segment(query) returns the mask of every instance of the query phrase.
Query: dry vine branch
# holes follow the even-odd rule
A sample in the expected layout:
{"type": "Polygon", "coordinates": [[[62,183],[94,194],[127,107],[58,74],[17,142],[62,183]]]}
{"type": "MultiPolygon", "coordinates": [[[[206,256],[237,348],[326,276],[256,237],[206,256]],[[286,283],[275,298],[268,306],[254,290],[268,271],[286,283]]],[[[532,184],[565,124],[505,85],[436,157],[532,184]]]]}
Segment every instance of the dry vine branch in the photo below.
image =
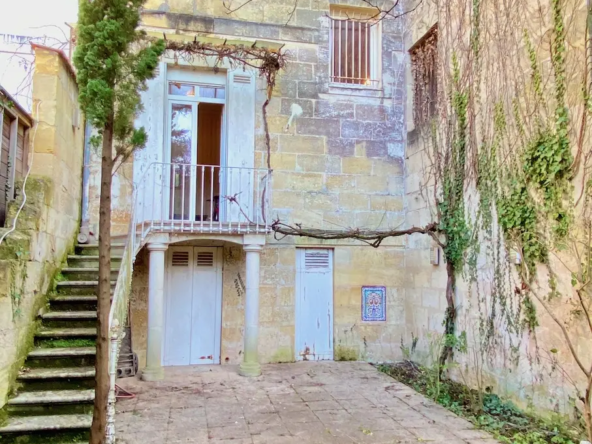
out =
{"type": "Polygon", "coordinates": [[[196,39],[189,42],[183,42],[167,40],[165,34],[164,36],[167,51],[174,52],[174,55],[188,62],[192,62],[196,58],[206,59],[211,57],[215,59],[214,68],[215,70],[225,59],[232,67],[247,66],[258,71],[260,76],[265,78],[268,87],[274,88],[278,72],[285,67],[287,59],[287,54],[282,52],[282,48],[276,50],[263,47],[245,45],[227,44],[216,44],[201,42],[196,39]]]}
{"type": "Polygon", "coordinates": [[[169,41],[164,34],[167,51],[173,52],[175,57],[179,57],[188,62],[192,62],[196,58],[206,59],[214,57],[214,69],[226,60],[232,67],[247,66],[258,71],[260,77],[264,78],[267,84],[266,93],[266,99],[262,107],[262,111],[267,155],[267,168],[271,171],[271,149],[267,118],[267,107],[271,99],[278,72],[284,68],[287,62],[288,55],[280,49],[274,50],[264,47],[230,44],[216,44],[200,42],[196,39],[188,42],[169,41]]]}
{"type": "Polygon", "coordinates": [[[438,231],[438,224],[433,222],[423,227],[413,227],[403,230],[366,230],[358,228],[353,228],[345,230],[329,230],[310,228],[303,228],[299,224],[291,225],[283,223],[279,220],[275,220],[270,227],[276,235],[277,240],[277,233],[284,236],[293,236],[306,237],[323,240],[329,240],[352,239],[362,241],[376,248],[387,238],[392,237],[399,237],[414,234],[420,234],[437,235],[438,231]]]}

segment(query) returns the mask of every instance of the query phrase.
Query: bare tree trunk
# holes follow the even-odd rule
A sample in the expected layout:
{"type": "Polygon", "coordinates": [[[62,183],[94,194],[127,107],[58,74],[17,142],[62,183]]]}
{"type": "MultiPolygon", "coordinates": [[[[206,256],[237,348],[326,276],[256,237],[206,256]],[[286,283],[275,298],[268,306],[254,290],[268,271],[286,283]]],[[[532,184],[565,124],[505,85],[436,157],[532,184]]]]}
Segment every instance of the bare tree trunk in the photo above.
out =
{"type": "Polygon", "coordinates": [[[110,276],[111,262],[110,254],[111,246],[111,193],[113,158],[112,154],[113,122],[111,117],[104,128],[102,143],[101,182],[99,232],[99,271],[97,311],[97,324],[95,394],[94,408],[90,439],[90,444],[103,444],[105,439],[107,406],[110,380],[108,368],[109,356],[109,318],[111,291],[111,280],[110,276]]]}
{"type": "Polygon", "coordinates": [[[445,344],[442,350],[440,358],[440,371],[441,373],[447,361],[453,354],[453,347],[447,335],[455,335],[456,312],[454,292],[456,283],[455,278],[455,271],[454,266],[449,259],[446,266],[447,272],[447,281],[446,292],[447,308],[445,314],[445,344]]]}
{"type": "Polygon", "coordinates": [[[592,411],[591,407],[592,393],[592,375],[588,375],[587,386],[585,392],[583,401],[584,405],[584,418],[586,429],[587,437],[589,442],[592,442],[592,411]]]}

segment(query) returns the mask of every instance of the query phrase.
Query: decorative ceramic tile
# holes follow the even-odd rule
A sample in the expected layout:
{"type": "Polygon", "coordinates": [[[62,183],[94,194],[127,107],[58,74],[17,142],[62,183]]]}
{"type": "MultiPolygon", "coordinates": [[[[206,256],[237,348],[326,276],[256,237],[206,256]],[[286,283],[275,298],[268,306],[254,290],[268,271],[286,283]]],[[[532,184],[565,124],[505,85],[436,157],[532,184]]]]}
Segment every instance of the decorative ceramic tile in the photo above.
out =
{"type": "Polygon", "coordinates": [[[386,321],[386,287],[376,286],[362,286],[362,321],[366,321],[370,322],[375,321],[386,321]]]}

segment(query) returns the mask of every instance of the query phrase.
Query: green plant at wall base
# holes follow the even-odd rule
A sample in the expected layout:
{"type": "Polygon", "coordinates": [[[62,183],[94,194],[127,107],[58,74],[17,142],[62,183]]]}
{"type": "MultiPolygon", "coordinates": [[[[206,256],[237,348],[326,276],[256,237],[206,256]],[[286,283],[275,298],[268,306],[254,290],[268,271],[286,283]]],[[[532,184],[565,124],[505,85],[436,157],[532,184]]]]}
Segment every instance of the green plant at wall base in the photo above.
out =
{"type": "Polygon", "coordinates": [[[406,361],[402,363],[390,365],[380,365],[378,369],[419,392],[431,397],[434,401],[458,415],[467,419],[477,427],[491,433],[498,441],[509,444],[575,444],[579,442],[571,429],[564,422],[550,421],[527,414],[510,401],[506,401],[493,393],[483,393],[459,383],[446,378],[433,379],[439,373],[430,367],[426,367],[406,361]],[[474,406],[476,399],[480,405],[474,406]]]}

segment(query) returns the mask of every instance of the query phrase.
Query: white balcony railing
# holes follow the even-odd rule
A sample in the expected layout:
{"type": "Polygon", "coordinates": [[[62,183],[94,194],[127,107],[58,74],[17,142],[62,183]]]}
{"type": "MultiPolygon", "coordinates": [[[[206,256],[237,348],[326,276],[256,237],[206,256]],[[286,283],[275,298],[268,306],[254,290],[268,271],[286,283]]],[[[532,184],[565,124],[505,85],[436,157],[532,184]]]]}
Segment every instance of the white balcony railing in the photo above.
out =
{"type": "Polygon", "coordinates": [[[271,176],[269,170],[248,168],[166,163],[154,163],[149,166],[137,188],[137,198],[134,210],[135,227],[142,243],[149,232],[214,233],[227,234],[268,233],[270,224],[268,212],[271,190],[271,176]]]}

